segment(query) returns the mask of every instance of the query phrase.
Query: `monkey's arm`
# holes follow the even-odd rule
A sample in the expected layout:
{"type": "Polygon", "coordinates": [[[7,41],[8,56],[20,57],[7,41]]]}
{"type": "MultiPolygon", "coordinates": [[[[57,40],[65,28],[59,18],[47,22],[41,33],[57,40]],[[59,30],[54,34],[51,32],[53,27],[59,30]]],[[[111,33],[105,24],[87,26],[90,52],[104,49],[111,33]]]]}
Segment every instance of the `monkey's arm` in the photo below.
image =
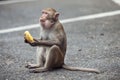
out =
{"type": "Polygon", "coordinates": [[[38,40],[40,41],[36,41],[32,43],[29,44],[32,46],[49,46],[56,45],[60,46],[60,41],[58,40],[38,40]]]}
{"type": "Polygon", "coordinates": [[[39,40],[34,38],[34,42],[29,44],[32,46],[53,46],[54,45],[61,46],[62,43],[64,38],[63,34],[58,34],[54,35],[57,37],[54,37],[53,41],[52,39],[45,40],[41,38],[39,40]]]}
{"type": "Polygon", "coordinates": [[[31,45],[32,46],[37,46],[37,45],[41,39],[39,39],[33,38],[34,42],[29,42],[25,39],[24,38],[24,42],[31,45]]]}

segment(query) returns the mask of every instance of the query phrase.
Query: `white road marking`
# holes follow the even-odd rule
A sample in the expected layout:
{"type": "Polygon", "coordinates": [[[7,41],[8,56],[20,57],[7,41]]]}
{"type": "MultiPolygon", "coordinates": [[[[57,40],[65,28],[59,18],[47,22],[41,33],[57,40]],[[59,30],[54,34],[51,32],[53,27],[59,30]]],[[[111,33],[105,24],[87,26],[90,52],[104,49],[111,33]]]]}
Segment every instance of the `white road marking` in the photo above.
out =
{"type": "MultiPolygon", "coordinates": [[[[67,23],[79,21],[86,20],[94,19],[99,18],[107,17],[116,15],[120,15],[120,10],[116,10],[116,11],[107,12],[95,14],[85,16],[75,17],[77,18],[72,18],[61,20],[59,21],[62,23],[67,23]]],[[[30,29],[37,28],[41,25],[37,24],[30,24],[32,25],[21,26],[14,28],[6,29],[0,30],[0,34],[12,32],[25,30],[30,29]]]]}
{"type": "Polygon", "coordinates": [[[120,5],[120,0],[111,0],[114,2],[119,5],[120,5]]]}
{"type": "Polygon", "coordinates": [[[10,0],[8,1],[0,1],[0,5],[10,4],[23,2],[36,1],[34,0],[10,0]]]}
{"type": "Polygon", "coordinates": [[[108,17],[109,16],[120,15],[120,10],[116,10],[116,11],[107,12],[95,14],[85,16],[75,17],[77,18],[72,18],[60,21],[63,23],[73,22],[77,21],[86,20],[99,18],[108,17]]]}
{"type": "Polygon", "coordinates": [[[0,34],[5,33],[13,32],[25,30],[30,29],[37,28],[41,25],[37,24],[31,24],[33,25],[19,26],[21,27],[7,29],[0,30],[0,34]]]}

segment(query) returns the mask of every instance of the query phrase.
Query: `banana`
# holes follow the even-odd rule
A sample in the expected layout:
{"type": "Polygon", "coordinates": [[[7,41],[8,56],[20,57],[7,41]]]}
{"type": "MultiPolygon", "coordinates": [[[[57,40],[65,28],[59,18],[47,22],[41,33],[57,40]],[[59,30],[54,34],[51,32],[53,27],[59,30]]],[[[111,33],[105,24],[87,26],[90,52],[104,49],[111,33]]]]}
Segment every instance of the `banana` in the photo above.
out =
{"type": "Polygon", "coordinates": [[[24,34],[25,41],[26,40],[31,43],[35,41],[34,40],[32,36],[29,32],[30,31],[25,31],[24,34]]]}

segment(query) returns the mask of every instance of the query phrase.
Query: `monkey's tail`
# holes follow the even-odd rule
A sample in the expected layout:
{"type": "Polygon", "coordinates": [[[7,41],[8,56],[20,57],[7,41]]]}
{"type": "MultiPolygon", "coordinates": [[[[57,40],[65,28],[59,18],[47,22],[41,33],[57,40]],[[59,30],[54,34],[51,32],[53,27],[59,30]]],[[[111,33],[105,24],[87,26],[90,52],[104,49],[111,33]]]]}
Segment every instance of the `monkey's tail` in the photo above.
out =
{"type": "Polygon", "coordinates": [[[99,70],[90,68],[86,68],[74,67],[68,66],[64,64],[62,67],[62,68],[73,71],[80,71],[89,72],[93,72],[99,74],[101,72],[99,70]]]}

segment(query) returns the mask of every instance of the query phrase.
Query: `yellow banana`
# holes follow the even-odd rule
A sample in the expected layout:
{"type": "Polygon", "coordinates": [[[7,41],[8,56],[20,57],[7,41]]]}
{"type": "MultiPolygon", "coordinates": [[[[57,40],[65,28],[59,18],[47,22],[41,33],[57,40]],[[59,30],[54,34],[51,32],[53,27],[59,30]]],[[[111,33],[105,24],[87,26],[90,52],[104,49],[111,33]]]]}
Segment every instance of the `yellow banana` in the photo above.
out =
{"type": "Polygon", "coordinates": [[[28,32],[30,31],[25,31],[24,33],[24,37],[27,41],[31,43],[35,41],[34,40],[30,33],[28,32]]]}

